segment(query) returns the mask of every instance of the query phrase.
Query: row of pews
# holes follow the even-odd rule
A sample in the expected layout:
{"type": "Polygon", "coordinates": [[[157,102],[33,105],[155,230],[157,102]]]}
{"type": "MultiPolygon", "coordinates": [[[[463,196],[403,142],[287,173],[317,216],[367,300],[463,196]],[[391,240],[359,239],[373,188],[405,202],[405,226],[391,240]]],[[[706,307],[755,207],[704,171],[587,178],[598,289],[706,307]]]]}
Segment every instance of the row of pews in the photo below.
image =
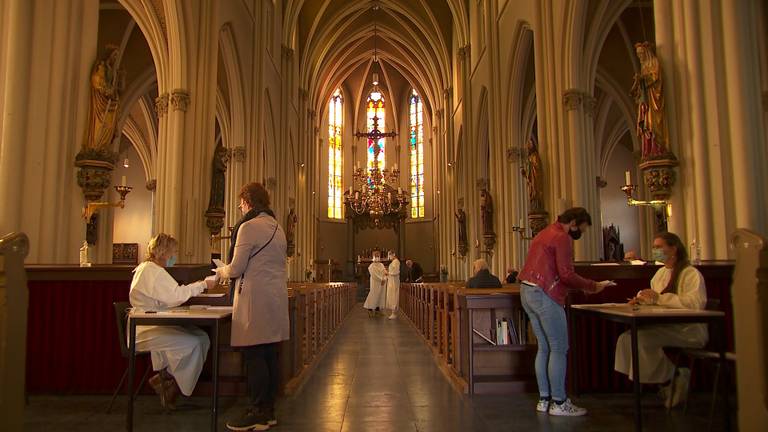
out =
{"type": "MultiPolygon", "coordinates": [[[[26,388],[30,394],[110,394],[115,388],[127,364],[120,351],[113,302],[127,302],[133,266],[114,265],[85,268],[74,266],[48,266],[26,265],[26,274],[29,280],[29,305],[26,388]]],[[[282,390],[289,393],[295,390],[317,362],[320,355],[355,304],[357,287],[355,283],[288,283],[291,338],[280,345],[281,379],[282,390]]],[[[220,395],[243,395],[247,391],[240,351],[229,346],[230,325],[222,325],[219,336],[220,346],[219,369],[220,395]]],[[[181,265],[168,269],[179,283],[192,282],[210,274],[208,266],[181,265]]],[[[194,394],[205,395],[211,392],[210,355],[194,394]]],[[[229,304],[226,296],[218,298],[192,298],[188,304],[229,304]]],[[[137,377],[141,377],[149,362],[142,358],[137,367],[137,377]]]]}

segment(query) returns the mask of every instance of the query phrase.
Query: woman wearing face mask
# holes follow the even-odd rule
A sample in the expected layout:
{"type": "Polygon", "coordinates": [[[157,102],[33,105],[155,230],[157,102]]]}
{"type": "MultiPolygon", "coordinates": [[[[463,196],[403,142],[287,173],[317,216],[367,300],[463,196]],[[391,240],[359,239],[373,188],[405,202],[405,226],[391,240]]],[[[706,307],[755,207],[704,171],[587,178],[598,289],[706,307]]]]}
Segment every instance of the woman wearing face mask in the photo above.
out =
{"type": "MultiPolygon", "coordinates": [[[[136,330],[136,351],[150,351],[154,371],[160,371],[148,381],[160,398],[161,405],[165,408],[174,408],[174,403],[179,391],[187,396],[191,395],[202,369],[210,344],[208,334],[196,327],[158,326],[138,326],[136,330]]],[[[147,248],[147,259],[135,268],[129,295],[131,305],[138,310],[147,311],[159,311],[178,306],[185,302],[191,297],[199,294],[206,288],[211,289],[215,285],[215,281],[200,281],[187,285],[179,285],[166,269],[175,265],[178,249],[178,241],[170,235],[161,233],[151,239],[147,248]]]]}
{"type": "Polygon", "coordinates": [[[578,289],[588,293],[596,293],[615,283],[608,281],[597,282],[580,276],[575,272],[573,264],[573,240],[579,239],[584,231],[591,225],[591,217],[585,208],[570,208],[557,217],[557,221],[545,228],[533,239],[523,268],[518,277],[521,282],[520,295],[522,305],[530,320],[532,328],[538,342],[535,368],[540,398],[536,407],[537,412],[546,413],[556,416],[581,416],[587,413],[586,409],[576,406],[567,397],[565,389],[568,343],[568,329],[564,305],[569,289],[578,289]]]}
{"type": "Polygon", "coordinates": [[[390,250],[388,253],[388,259],[391,261],[388,267],[386,275],[387,277],[387,283],[386,306],[391,312],[388,318],[391,320],[396,319],[399,302],[400,278],[400,262],[394,251],[390,250]]]}
{"type": "MultiPolygon", "coordinates": [[[[660,395],[664,400],[667,407],[672,407],[683,401],[687,394],[690,377],[690,370],[683,368],[678,369],[678,375],[673,377],[674,366],[664,353],[663,347],[701,348],[706,344],[708,337],[706,326],[702,324],[674,324],[643,328],[638,331],[638,345],[641,383],[655,383],[662,384],[660,395]],[[675,379],[674,394],[670,394],[670,382],[675,379]]],[[[690,264],[687,251],[679,237],[672,233],[667,232],[656,235],[653,244],[653,260],[664,263],[651,280],[651,288],[640,291],[630,304],[659,305],[674,308],[696,309],[700,310],[705,308],[707,301],[706,289],[703,277],[699,271],[690,264]]],[[[626,375],[632,380],[631,339],[630,332],[626,331],[618,338],[615,360],[615,370],[626,375]]]]}

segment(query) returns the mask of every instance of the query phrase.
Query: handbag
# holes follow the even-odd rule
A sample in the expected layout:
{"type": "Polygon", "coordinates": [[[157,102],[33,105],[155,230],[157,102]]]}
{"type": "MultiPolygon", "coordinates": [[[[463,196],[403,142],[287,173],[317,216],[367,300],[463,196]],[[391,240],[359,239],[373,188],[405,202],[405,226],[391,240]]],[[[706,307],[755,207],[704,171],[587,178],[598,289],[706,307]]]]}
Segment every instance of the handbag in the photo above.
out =
{"type": "Polygon", "coordinates": [[[271,242],[273,240],[279,225],[276,224],[275,228],[269,240],[253,254],[249,256],[249,258],[242,276],[240,278],[240,282],[238,288],[238,293],[241,293],[244,282],[244,277],[246,273],[248,266],[253,258],[265,249],[271,242]]]}

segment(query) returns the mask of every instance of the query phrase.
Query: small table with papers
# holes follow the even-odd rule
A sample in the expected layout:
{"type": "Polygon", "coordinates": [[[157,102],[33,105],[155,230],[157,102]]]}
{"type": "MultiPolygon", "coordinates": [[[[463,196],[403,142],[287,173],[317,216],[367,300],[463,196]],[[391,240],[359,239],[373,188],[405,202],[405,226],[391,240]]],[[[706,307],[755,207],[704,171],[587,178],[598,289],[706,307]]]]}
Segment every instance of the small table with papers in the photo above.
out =
{"type": "MultiPolygon", "coordinates": [[[[706,323],[719,330],[717,347],[721,366],[724,367],[726,360],[725,356],[726,332],[723,312],[704,310],[678,309],[654,305],[644,306],[633,306],[625,303],[617,304],[609,303],[605,304],[578,304],[570,306],[570,314],[574,316],[579,314],[596,316],[603,319],[624,324],[630,326],[633,373],[633,386],[635,398],[635,431],[642,431],[641,400],[641,384],[639,380],[639,368],[637,339],[639,327],[651,325],[670,324],[706,323]]],[[[727,383],[721,386],[726,429],[730,431],[730,417],[727,392],[727,383]]],[[[570,333],[573,334],[573,319],[569,319],[571,326],[570,333]]],[[[578,357],[574,355],[574,359],[578,357]]]]}
{"type": "Polygon", "coordinates": [[[165,326],[181,326],[192,325],[212,328],[211,341],[212,353],[212,375],[213,385],[211,415],[211,430],[215,431],[217,427],[218,405],[218,364],[219,350],[218,337],[220,324],[225,321],[231,319],[232,311],[232,306],[193,306],[160,311],[131,311],[129,315],[129,365],[128,388],[129,401],[126,426],[128,431],[133,431],[133,405],[134,399],[133,386],[135,370],[136,336],[136,327],[142,325],[165,326]]]}

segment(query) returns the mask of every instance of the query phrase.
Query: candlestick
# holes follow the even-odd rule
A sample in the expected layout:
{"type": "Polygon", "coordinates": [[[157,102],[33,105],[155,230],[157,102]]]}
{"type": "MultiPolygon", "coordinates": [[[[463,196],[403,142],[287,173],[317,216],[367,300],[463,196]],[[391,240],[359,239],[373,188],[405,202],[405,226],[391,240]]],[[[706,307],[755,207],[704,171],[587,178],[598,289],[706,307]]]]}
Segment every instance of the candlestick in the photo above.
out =
{"type": "Polygon", "coordinates": [[[122,186],[126,186],[126,177],[127,176],[123,175],[121,180],[121,184],[122,186]]]}
{"type": "Polygon", "coordinates": [[[631,176],[630,171],[625,171],[625,184],[627,185],[631,185],[631,176]]]}
{"type": "Polygon", "coordinates": [[[402,194],[402,188],[400,187],[398,187],[398,194],[402,194]]]}
{"type": "Polygon", "coordinates": [[[519,227],[523,227],[524,225],[524,220],[525,219],[521,218],[519,223],[519,227]]]}

